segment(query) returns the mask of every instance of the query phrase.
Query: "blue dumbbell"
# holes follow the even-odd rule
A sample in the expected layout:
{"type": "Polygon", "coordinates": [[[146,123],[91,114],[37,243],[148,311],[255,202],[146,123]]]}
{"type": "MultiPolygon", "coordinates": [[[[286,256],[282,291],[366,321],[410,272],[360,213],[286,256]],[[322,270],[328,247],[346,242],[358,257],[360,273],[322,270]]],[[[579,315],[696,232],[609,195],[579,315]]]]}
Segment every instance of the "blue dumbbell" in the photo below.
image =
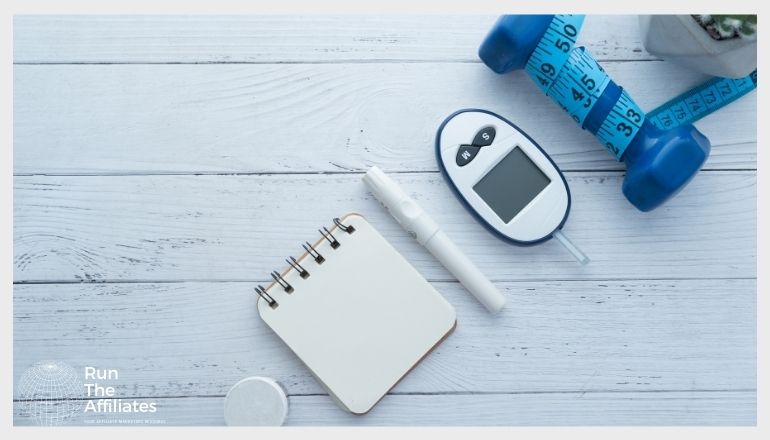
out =
{"type": "Polygon", "coordinates": [[[583,47],[574,47],[584,17],[568,15],[507,15],[498,20],[480,47],[479,56],[487,66],[497,73],[504,73],[524,68],[540,89],[550,96],[584,128],[596,136],[617,159],[626,163],[627,171],[622,188],[625,197],[640,211],[649,211],[659,206],[683,188],[695,175],[707,159],[710,149],[710,141],[690,123],[670,129],[661,129],[652,124],[624,90],[608,77],[602,68],[583,47]]]}

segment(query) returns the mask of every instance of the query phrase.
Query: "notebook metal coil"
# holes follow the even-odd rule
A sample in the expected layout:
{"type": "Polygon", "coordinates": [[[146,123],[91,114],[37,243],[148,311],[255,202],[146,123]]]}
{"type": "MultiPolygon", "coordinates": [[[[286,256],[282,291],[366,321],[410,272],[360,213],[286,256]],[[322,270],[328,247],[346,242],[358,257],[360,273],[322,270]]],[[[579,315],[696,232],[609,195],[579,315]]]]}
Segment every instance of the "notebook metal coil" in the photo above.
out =
{"type": "MultiPolygon", "coordinates": [[[[306,253],[319,265],[324,263],[326,259],[312,244],[306,241],[302,246],[306,253]]],[[[296,270],[303,280],[311,276],[311,272],[300,264],[298,260],[291,255],[286,261],[290,268],[296,270]]],[[[290,294],[294,291],[294,287],[277,271],[272,271],[270,274],[276,284],[280,286],[285,292],[290,294]]],[[[258,285],[255,290],[259,297],[266,301],[271,308],[278,308],[278,302],[267,291],[262,285],[258,285]]],[[[324,226],[318,230],[324,239],[329,242],[332,249],[337,249],[342,245],[329,229],[324,226]]],[[[356,229],[351,225],[344,225],[339,218],[333,218],[334,225],[347,235],[354,233],[356,229]]]]}

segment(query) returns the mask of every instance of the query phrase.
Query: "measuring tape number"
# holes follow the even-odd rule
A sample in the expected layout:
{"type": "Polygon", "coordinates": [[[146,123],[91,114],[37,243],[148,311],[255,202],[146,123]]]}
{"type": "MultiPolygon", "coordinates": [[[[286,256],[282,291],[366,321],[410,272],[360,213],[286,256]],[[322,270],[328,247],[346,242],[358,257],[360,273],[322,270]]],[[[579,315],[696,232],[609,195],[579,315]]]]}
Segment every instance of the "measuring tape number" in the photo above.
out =
{"type": "Polygon", "coordinates": [[[555,15],[548,28],[528,60],[525,69],[546,96],[550,88],[570,56],[585,17],[581,15],[555,15]]]}
{"type": "Polygon", "coordinates": [[[756,70],[748,76],[736,79],[724,78],[714,78],[695,88],[681,94],[665,103],[648,113],[649,121],[659,128],[666,129],[693,122],[704,117],[713,112],[747,94],[757,87],[757,72],[756,70]]]}
{"type": "MultiPolygon", "coordinates": [[[[574,46],[584,20],[584,15],[555,15],[546,31],[528,60],[525,69],[541,91],[552,98],[584,129],[587,117],[611,80],[600,65],[584,48],[574,46]]],[[[610,152],[619,160],[646,120],[661,129],[668,129],[695,121],[734,101],[755,89],[757,85],[757,70],[740,79],[714,78],[699,86],[676,97],[646,115],[621,87],[621,95],[600,125],[598,131],[594,133],[610,152]]]]}
{"type": "MultiPolygon", "coordinates": [[[[576,39],[584,20],[583,15],[555,15],[526,65],[525,69],[538,86],[546,95],[551,96],[583,129],[587,117],[611,80],[595,59],[582,47],[574,47],[576,39]]],[[[626,93],[622,92],[621,96],[602,123],[596,135],[611,153],[619,160],[645,120],[645,114],[626,93]]]]}

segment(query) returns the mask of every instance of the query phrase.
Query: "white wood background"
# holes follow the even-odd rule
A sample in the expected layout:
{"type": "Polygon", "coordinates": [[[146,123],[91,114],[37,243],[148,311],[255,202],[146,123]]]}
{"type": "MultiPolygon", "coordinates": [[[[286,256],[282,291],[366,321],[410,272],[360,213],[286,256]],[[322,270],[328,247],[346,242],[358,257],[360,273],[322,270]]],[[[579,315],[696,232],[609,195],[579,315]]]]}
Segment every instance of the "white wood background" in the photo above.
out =
{"type": "MultiPolygon", "coordinates": [[[[747,425],[756,424],[756,101],[754,93],[696,124],[712,141],[712,154],[700,175],[676,198],[652,213],[637,212],[620,194],[624,169],[518,72],[497,77],[476,59],[476,48],[496,17],[482,16],[143,17],[19,16],[14,21],[14,381],[35,361],[54,358],[73,365],[120,369],[120,397],[160,403],[156,417],[170,424],[222,424],[223,396],[235,381],[252,374],[276,377],[290,394],[290,425],[582,425],[586,424],[747,425]],[[368,415],[355,418],[338,409],[294,356],[258,318],[252,286],[265,280],[319,228],[349,210],[363,213],[458,310],[458,330],[408,376],[368,415]],[[504,244],[488,234],[455,200],[437,171],[432,148],[436,127],[447,115],[461,107],[483,107],[509,117],[538,140],[565,172],[573,193],[573,208],[565,230],[591,257],[591,264],[580,268],[556,242],[523,249],[504,244]],[[506,294],[509,304],[500,316],[490,317],[426,251],[413,242],[370,196],[360,181],[362,171],[375,164],[392,173],[506,294]]],[[[649,109],[705,79],[645,53],[634,16],[591,16],[579,38],[642,107],[649,109]]],[[[15,402],[15,424],[33,423],[15,402]]]]}

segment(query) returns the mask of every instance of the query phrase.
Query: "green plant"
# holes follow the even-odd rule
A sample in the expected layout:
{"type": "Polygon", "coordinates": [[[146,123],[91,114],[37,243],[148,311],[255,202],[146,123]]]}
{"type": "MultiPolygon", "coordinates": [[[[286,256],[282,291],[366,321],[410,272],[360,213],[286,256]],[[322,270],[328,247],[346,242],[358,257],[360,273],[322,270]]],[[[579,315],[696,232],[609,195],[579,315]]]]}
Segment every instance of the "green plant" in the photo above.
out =
{"type": "Polygon", "coordinates": [[[756,38],[757,15],[694,15],[693,17],[708,31],[712,38],[719,39],[726,39],[738,37],[752,40],[756,38]]]}

